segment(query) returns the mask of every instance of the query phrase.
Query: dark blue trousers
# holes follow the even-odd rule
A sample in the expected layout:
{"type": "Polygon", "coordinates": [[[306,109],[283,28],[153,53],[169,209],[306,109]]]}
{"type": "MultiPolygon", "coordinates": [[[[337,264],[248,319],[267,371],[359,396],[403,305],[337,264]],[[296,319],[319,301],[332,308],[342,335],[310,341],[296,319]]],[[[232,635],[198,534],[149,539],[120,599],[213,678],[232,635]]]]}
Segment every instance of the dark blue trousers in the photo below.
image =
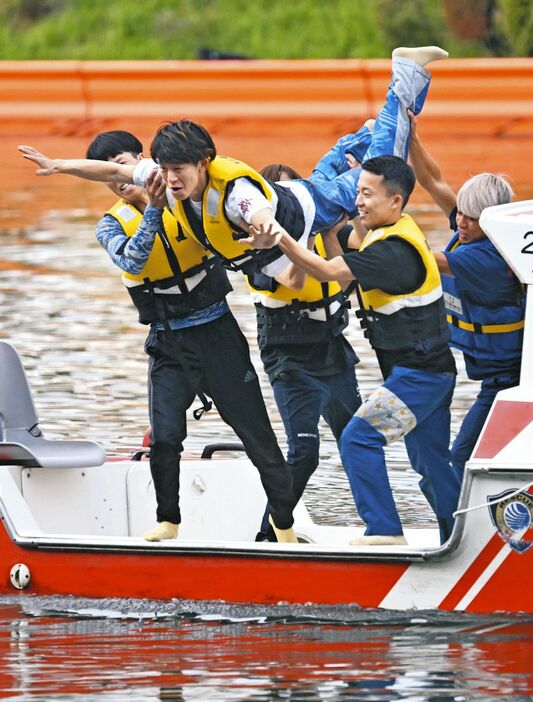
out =
{"type": "MultiPolygon", "coordinates": [[[[277,406],[284,425],[288,444],[287,463],[293,474],[293,493],[296,502],[300,499],[311,476],[319,465],[319,454],[320,440],[318,424],[321,416],[326,421],[338,442],[344,428],[361,404],[361,400],[354,367],[352,366],[342,372],[328,376],[314,376],[300,369],[284,372],[272,385],[277,406]]],[[[261,526],[261,532],[268,533],[268,506],[261,526]]]]}
{"type": "Polygon", "coordinates": [[[519,385],[519,375],[502,375],[484,379],[481,383],[480,391],[474,403],[465,416],[451,449],[452,465],[460,480],[462,479],[466,462],[470,457],[493,403],[496,394],[501,390],[519,385]]]}

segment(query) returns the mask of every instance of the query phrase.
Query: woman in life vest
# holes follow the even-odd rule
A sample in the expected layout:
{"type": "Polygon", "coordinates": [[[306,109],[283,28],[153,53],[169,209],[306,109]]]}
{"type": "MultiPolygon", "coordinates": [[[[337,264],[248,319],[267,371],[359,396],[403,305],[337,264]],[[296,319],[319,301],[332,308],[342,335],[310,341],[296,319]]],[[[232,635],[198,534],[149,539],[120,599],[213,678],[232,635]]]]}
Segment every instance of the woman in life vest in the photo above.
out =
{"type": "MultiPolygon", "coordinates": [[[[343,333],[348,324],[349,302],[340,285],[335,282],[322,283],[311,276],[304,276],[300,287],[294,290],[261,272],[246,277],[256,309],[258,344],[263,365],[273,389],[274,396],[284,426],[287,439],[287,462],[293,474],[293,489],[296,500],[301,497],[320,460],[320,442],[319,421],[322,416],[338,442],[344,428],[361,404],[355,369],[358,358],[343,333]]],[[[344,148],[363,150],[368,147],[370,132],[366,124],[360,133],[341,139],[318,165],[326,172],[331,160],[346,163],[344,148]]],[[[270,181],[286,181],[302,177],[286,164],[271,164],[260,171],[270,181]]],[[[273,540],[274,535],[268,523],[268,507],[257,540],[273,540]]],[[[309,239],[309,246],[322,256],[326,254],[321,234],[309,239]]]]}

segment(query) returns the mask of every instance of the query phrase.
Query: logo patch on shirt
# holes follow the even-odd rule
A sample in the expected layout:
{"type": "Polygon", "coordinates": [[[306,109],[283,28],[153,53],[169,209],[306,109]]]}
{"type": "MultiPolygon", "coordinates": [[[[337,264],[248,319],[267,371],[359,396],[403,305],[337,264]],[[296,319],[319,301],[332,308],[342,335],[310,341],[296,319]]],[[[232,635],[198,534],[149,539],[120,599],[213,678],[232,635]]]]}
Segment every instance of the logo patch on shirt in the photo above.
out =
{"type": "Polygon", "coordinates": [[[462,304],[460,299],[450,294],[451,293],[444,292],[443,294],[444,302],[446,309],[457,314],[461,315],[463,314],[462,309],[462,304]]]}
{"type": "Polygon", "coordinates": [[[242,216],[246,215],[250,208],[251,203],[251,199],[244,198],[239,200],[238,204],[239,210],[242,216]]]}
{"type": "Polygon", "coordinates": [[[219,205],[220,199],[220,193],[214,189],[208,189],[206,209],[208,216],[213,217],[217,216],[218,212],[219,205]]]}

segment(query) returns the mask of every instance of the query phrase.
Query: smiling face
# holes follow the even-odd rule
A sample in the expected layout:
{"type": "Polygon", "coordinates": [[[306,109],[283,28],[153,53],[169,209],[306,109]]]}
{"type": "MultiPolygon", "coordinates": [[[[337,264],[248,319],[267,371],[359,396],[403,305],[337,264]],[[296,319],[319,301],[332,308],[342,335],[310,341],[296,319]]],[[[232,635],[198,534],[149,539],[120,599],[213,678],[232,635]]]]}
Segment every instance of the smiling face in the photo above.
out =
{"type": "MultiPolygon", "coordinates": [[[[148,198],[145,188],[131,184],[119,184],[111,182],[106,184],[111,191],[121,198],[126,202],[142,209],[148,203],[148,198]]],[[[135,165],[143,158],[142,154],[136,155],[129,152],[123,152],[107,159],[109,161],[120,164],[131,165],[135,165]]]]}
{"type": "Polygon", "coordinates": [[[390,194],[383,182],[383,176],[362,170],[358,184],[358,193],[355,201],[361,222],[367,230],[373,230],[388,225],[395,224],[401,215],[403,198],[400,194],[390,194]]]}
{"type": "Polygon", "coordinates": [[[208,180],[207,171],[207,167],[209,163],[208,159],[203,159],[196,164],[190,163],[178,164],[160,163],[160,169],[163,177],[174,198],[180,201],[190,198],[195,201],[200,201],[208,180]]]}

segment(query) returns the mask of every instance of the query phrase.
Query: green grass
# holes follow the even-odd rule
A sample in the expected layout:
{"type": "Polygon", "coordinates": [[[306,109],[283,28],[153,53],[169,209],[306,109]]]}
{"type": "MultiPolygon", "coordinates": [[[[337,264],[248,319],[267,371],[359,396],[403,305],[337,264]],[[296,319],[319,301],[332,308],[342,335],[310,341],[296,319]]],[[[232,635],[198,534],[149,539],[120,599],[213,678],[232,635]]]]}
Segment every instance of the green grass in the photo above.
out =
{"type": "MultiPolygon", "coordinates": [[[[394,39],[383,28],[393,24],[389,5],[381,0],[137,0],[0,0],[0,59],[23,60],[48,59],[196,59],[201,46],[221,52],[229,52],[253,58],[296,58],[387,57],[394,39]]],[[[454,55],[482,55],[486,53],[480,44],[453,42],[443,20],[442,5],[436,0],[396,0],[404,35],[415,43],[432,43],[433,36],[454,45],[454,55]]]]}

